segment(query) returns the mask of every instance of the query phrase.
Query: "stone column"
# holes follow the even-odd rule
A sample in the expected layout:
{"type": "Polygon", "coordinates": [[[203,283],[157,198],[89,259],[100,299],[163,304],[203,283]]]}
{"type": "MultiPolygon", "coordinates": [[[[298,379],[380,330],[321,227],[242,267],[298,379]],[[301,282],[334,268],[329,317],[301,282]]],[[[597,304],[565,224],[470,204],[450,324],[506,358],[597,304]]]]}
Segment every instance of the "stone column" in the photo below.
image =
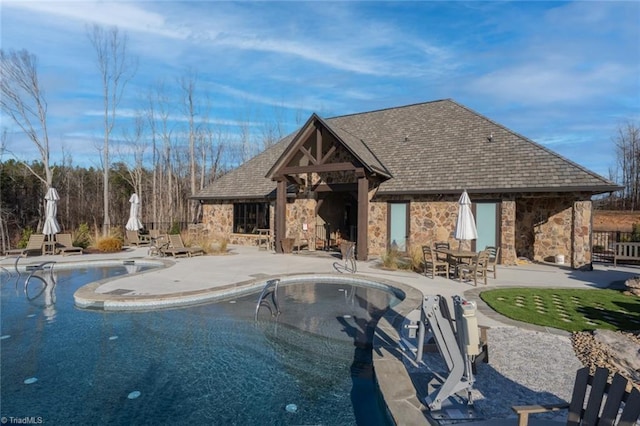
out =
{"type": "Polygon", "coordinates": [[[501,228],[500,232],[501,238],[500,244],[501,252],[501,263],[507,265],[515,265],[517,262],[517,257],[515,245],[516,206],[516,201],[504,200],[501,204],[501,228]]]}
{"type": "Polygon", "coordinates": [[[573,206],[572,229],[572,246],[571,267],[576,269],[591,263],[592,250],[591,243],[592,221],[592,201],[576,201],[573,206]]]}

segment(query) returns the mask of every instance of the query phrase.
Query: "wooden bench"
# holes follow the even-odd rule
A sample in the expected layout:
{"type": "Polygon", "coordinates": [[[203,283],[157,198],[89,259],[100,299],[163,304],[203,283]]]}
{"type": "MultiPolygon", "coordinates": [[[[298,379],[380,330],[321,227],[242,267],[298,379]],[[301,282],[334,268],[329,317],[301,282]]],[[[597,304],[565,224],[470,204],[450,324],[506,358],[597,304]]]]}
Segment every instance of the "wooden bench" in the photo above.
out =
{"type": "Polygon", "coordinates": [[[615,243],[614,250],[614,267],[617,266],[617,260],[631,260],[640,261],[640,242],[621,242],[619,243],[615,243]]]}
{"type": "Polygon", "coordinates": [[[519,416],[518,426],[527,426],[529,414],[568,409],[567,425],[609,425],[630,426],[634,425],[640,416],[640,392],[636,388],[626,391],[630,381],[616,373],[611,384],[608,384],[609,371],[605,368],[598,367],[594,375],[590,375],[588,366],[577,371],[571,402],[558,404],[518,406],[511,407],[519,416]]]}

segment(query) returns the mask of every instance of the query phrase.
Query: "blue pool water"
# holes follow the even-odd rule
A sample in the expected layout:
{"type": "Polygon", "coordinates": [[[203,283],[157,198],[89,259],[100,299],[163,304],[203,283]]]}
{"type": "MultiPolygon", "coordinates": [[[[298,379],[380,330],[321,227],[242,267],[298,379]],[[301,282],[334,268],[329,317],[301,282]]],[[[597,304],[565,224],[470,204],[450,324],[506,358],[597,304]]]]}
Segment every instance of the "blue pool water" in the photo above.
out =
{"type": "Polygon", "coordinates": [[[1,286],[0,373],[0,415],[9,418],[34,417],[49,425],[88,424],[130,425],[141,424],[280,425],[386,425],[388,421],[376,390],[371,363],[371,339],[376,321],[397,298],[385,290],[330,283],[299,283],[280,287],[279,296],[282,313],[276,320],[263,308],[256,324],[254,316],[257,293],[215,303],[181,309],[128,313],[78,310],[73,304],[73,293],[78,287],[110,275],[127,273],[126,267],[84,268],[75,271],[57,270],[54,294],[39,291],[40,283],[30,284],[28,297],[24,294],[21,281],[17,287],[5,276],[1,286]]]}

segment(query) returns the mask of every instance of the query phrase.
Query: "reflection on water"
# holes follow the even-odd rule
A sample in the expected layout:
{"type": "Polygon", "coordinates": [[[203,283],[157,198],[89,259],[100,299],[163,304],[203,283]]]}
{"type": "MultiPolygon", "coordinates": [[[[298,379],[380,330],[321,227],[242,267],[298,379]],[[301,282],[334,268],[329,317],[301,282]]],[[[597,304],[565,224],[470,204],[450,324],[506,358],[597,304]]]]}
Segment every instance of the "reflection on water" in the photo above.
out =
{"type": "Polygon", "coordinates": [[[40,271],[23,292],[25,275],[18,286],[3,284],[1,302],[0,403],[3,415],[17,417],[29,412],[41,415],[47,424],[67,424],[70,417],[77,424],[262,424],[385,425],[384,409],[379,409],[371,364],[371,330],[393,296],[384,291],[349,285],[302,283],[282,287],[280,316],[272,318],[268,310],[261,310],[258,323],[254,321],[257,293],[233,300],[181,309],[129,313],[79,310],[73,305],[73,293],[82,284],[103,279],[110,274],[123,275],[134,269],[122,265],[115,271],[93,268],[55,271],[52,282],[46,282],[48,271],[40,271]],[[290,404],[297,405],[295,413],[285,409],[290,404]]]}
{"type": "Polygon", "coordinates": [[[57,272],[55,272],[53,266],[46,269],[41,269],[34,271],[25,278],[23,288],[25,296],[32,305],[43,308],[43,314],[47,322],[53,322],[56,316],[56,308],[55,310],[56,296],[55,289],[57,281],[57,272]]]}

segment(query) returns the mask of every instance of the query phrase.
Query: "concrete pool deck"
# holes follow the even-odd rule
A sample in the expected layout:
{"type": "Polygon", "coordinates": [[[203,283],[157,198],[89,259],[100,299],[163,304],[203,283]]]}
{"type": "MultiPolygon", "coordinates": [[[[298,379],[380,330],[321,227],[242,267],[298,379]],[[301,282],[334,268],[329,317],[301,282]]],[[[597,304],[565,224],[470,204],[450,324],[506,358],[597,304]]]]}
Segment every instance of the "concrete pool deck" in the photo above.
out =
{"type": "MultiPolygon", "coordinates": [[[[62,263],[104,260],[165,261],[169,267],[140,274],[123,276],[95,286],[95,297],[126,302],[147,299],[159,301],[178,298],[182,295],[204,294],[224,288],[236,287],[278,276],[294,274],[337,273],[336,267],[341,265],[340,260],[326,252],[303,252],[299,254],[277,254],[252,247],[230,246],[228,255],[212,255],[178,259],[149,257],[147,248],[129,248],[117,254],[87,254],[80,256],[51,255],[22,258],[19,262],[21,266],[49,261],[62,263]]],[[[571,270],[568,266],[543,264],[528,264],[516,266],[498,266],[497,279],[489,278],[487,287],[481,284],[476,287],[470,282],[464,282],[439,276],[433,279],[411,271],[389,270],[381,269],[376,260],[357,262],[358,274],[370,278],[403,283],[417,289],[426,295],[442,295],[448,299],[457,294],[478,302],[478,324],[487,327],[516,324],[511,321],[487,309],[477,295],[486,288],[513,287],[605,288],[613,282],[622,281],[640,274],[640,267],[630,266],[594,265],[594,271],[571,270]]],[[[0,266],[13,270],[14,258],[0,259],[0,266]]],[[[522,327],[540,328],[531,325],[517,324],[522,327]]]]}
{"type": "MultiPolygon", "coordinates": [[[[88,254],[80,256],[40,256],[21,259],[19,265],[37,264],[45,261],[66,262],[113,261],[131,260],[135,262],[162,261],[169,267],[126,276],[87,286],[84,297],[102,302],[109,301],[121,304],[148,308],[177,305],[186,300],[192,303],[201,303],[212,294],[241,288],[274,277],[298,274],[333,274],[342,263],[339,259],[323,252],[282,255],[259,250],[255,247],[229,246],[229,254],[176,259],[148,257],[148,248],[131,248],[116,254],[88,254]]],[[[430,278],[414,272],[383,270],[373,261],[358,262],[358,275],[368,279],[397,283],[416,289],[410,302],[417,306],[421,300],[414,295],[441,295],[448,299],[457,294],[478,303],[478,325],[490,327],[514,326],[545,332],[555,333],[559,331],[515,322],[494,313],[479,298],[480,291],[489,288],[523,286],[527,287],[606,288],[611,284],[640,274],[640,268],[631,266],[594,265],[594,271],[575,271],[562,265],[530,264],[508,267],[498,266],[498,279],[489,278],[487,286],[474,287],[472,282],[462,282],[442,277],[430,278]]],[[[376,374],[388,406],[398,424],[427,424],[421,405],[401,358],[406,355],[398,354],[397,348],[383,346],[378,351],[374,351],[376,374]]],[[[397,320],[391,319],[380,325],[388,336],[398,327],[397,320]]],[[[516,419],[493,420],[483,424],[516,424],[516,419]]],[[[1,266],[12,271],[14,259],[7,258],[0,261],[1,266]]],[[[540,425],[549,423],[533,420],[530,424],[540,425]]]]}

